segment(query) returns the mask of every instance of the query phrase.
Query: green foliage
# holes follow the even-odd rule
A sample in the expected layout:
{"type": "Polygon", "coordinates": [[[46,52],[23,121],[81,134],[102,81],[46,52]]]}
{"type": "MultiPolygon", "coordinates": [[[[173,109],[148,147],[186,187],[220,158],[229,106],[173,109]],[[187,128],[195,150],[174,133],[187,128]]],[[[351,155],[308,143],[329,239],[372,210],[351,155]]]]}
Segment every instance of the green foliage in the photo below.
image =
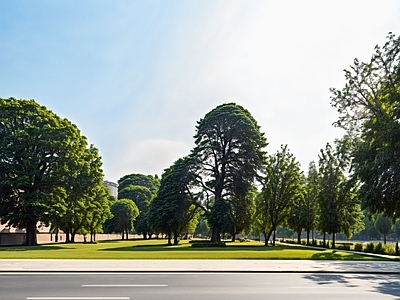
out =
{"type": "Polygon", "coordinates": [[[351,249],[351,245],[347,244],[339,244],[339,242],[336,248],[339,250],[349,250],[351,249]]]}
{"type": "Polygon", "coordinates": [[[118,180],[118,198],[131,199],[135,203],[139,210],[139,215],[136,219],[134,226],[136,233],[143,234],[143,238],[147,240],[147,234],[151,232],[151,229],[148,221],[149,209],[150,204],[156,195],[160,184],[160,179],[156,176],[147,175],[139,174],[130,174],[124,176],[118,180]]]}
{"type": "Polygon", "coordinates": [[[232,199],[243,199],[251,189],[253,182],[258,170],[262,168],[265,155],[263,148],[267,145],[266,140],[255,120],[247,110],[240,106],[233,103],[229,103],[220,105],[205,115],[205,117],[198,122],[197,129],[195,136],[195,147],[192,152],[192,155],[198,168],[196,173],[198,183],[202,188],[205,200],[201,203],[205,210],[211,210],[212,215],[211,220],[217,223],[209,222],[209,224],[212,228],[212,240],[216,242],[220,240],[220,234],[219,221],[214,217],[222,212],[213,212],[214,209],[220,210],[222,206],[219,201],[226,201],[231,197],[235,197],[232,199]],[[211,205],[218,204],[215,208],[211,205]]]}
{"type": "Polygon", "coordinates": [[[340,115],[336,125],[345,129],[356,131],[359,135],[359,140],[353,154],[353,165],[354,177],[361,182],[360,194],[364,208],[368,208],[371,214],[382,213],[394,220],[400,216],[400,191],[399,187],[400,177],[400,157],[398,153],[400,145],[399,135],[400,131],[400,123],[398,122],[400,115],[399,105],[400,99],[399,85],[400,79],[399,65],[400,55],[400,38],[389,32],[386,43],[381,47],[377,45],[370,61],[364,63],[355,58],[350,70],[345,70],[346,85],[342,90],[332,89],[331,103],[338,111],[340,115]]]}
{"type": "Polygon", "coordinates": [[[375,225],[376,230],[384,236],[384,244],[386,244],[386,239],[387,235],[389,235],[392,230],[392,221],[388,217],[384,217],[384,216],[380,214],[379,213],[375,219],[374,227],[375,225]]]}
{"type": "MultiPolygon", "coordinates": [[[[343,139],[335,141],[334,148],[328,143],[325,148],[320,152],[319,161],[320,186],[319,201],[320,212],[319,219],[319,226],[321,231],[331,234],[335,237],[336,233],[343,232],[350,238],[354,232],[360,231],[363,227],[363,221],[362,223],[363,214],[360,207],[360,202],[357,196],[357,186],[354,181],[346,179],[345,173],[348,171],[350,160],[350,154],[352,146],[352,136],[346,135],[343,139]]],[[[335,247],[335,240],[333,239],[333,247],[335,247]]]]}
{"type": "Polygon", "coordinates": [[[375,245],[374,252],[376,254],[384,254],[383,244],[381,243],[379,243],[375,245]]]}
{"type": "Polygon", "coordinates": [[[95,147],[87,145],[86,138],[81,135],[77,127],[66,119],[62,119],[51,111],[32,100],[19,100],[12,98],[0,100],[0,214],[2,222],[20,228],[26,228],[27,232],[25,245],[36,245],[36,222],[52,223],[56,226],[67,223],[68,216],[74,210],[80,224],[76,225],[75,230],[83,229],[86,219],[85,203],[90,202],[96,194],[91,190],[101,185],[103,177],[100,158],[95,147]]]}
{"type": "Polygon", "coordinates": [[[178,236],[186,230],[186,233],[189,229],[189,225],[194,228],[190,229],[193,233],[196,224],[199,207],[193,204],[194,200],[189,188],[195,178],[192,173],[193,165],[193,161],[189,156],[176,161],[171,167],[165,170],[162,176],[159,190],[155,199],[151,202],[149,214],[149,220],[151,228],[157,232],[166,233],[171,244],[172,233],[174,236],[174,244],[178,244],[178,236]]]}
{"type": "Polygon", "coordinates": [[[356,243],[354,246],[354,251],[362,252],[363,250],[363,244],[361,243],[356,243]]]}
{"type": "Polygon", "coordinates": [[[111,207],[111,211],[113,215],[113,217],[110,221],[108,225],[109,231],[113,231],[118,233],[122,233],[122,239],[127,238],[128,234],[133,228],[133,223],[139,215],[139,211],[137,207],[134,202],[130,199],[119,199],[114,202],[111,207]]]}
{"type": "Polygon", "coordinates": [[[197,242],[192,243],[191,247],[193,248],[197,248],[214,247],[226,247],[226,243],[221,241],[219,242],[205,241],[197,242]]]}
{"type": "Polygon", "coordinates": [[[288,216],[290,212],[290,207],[303,199],[303,190],[301,184],[301,175],[300,166],[293,155],[289,151],[287,146],[282,146],[280,151],[273,155],[271,155],[267,158],[265,167],[266,175],[262,180],[263,187],[261,192],[256,199],[257,203],[256,205],[257,209],[256,222],[265,236],[266,244],[271,234],[288,216]]]}
{"type": "Polygon", "coordinates": [[[371,242],[367,244],[364,250],[364,252],[370,253],[374,253],[375,245],[373,242],[371,242]]]}

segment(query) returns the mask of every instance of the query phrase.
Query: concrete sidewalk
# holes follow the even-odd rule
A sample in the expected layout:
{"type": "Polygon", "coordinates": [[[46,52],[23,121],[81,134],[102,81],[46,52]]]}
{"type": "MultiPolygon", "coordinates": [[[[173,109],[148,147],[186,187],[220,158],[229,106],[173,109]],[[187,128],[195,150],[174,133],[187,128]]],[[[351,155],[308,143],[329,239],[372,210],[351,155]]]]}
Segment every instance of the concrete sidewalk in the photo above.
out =
{"type": "Polygon", "coordinates": [[[374,274],[400,274],[400,262],[388,261],[339,261],[317,260],[37,260],[15,259],[0,259],[0,273],[17,272],[250,272],[283,273],[287,272],[296,273],[350,273],[359,274],[363,273],[374,274]]]}

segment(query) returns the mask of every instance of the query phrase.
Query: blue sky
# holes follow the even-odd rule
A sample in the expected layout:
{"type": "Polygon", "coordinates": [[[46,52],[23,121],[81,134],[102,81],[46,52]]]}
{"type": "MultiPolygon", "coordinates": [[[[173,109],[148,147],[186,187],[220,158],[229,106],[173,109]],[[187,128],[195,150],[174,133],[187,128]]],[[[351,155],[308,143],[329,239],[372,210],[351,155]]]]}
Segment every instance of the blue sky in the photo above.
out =
{"type": "Polygon", "coordinates": [[[217,105],[234,101],[249,110],[258,122],[269,141],[268,152],[273,153],[283,144],[287,144],[305,170],[312,159],[317,161],[319,150],[344,133],[331,126],[338,116],[329,103],[329,87],[343,88],[344,82],[344,69],[349,67],[355,57],[368,61],[376,44],[383,44],[389,31],[400,34],[400,2],[393,0],[369,1],[234,1],[43,1],[0,1],[0,37],[2,44],[0,55],[0,98],[34,99],[59,115],[72,121],[100,152],[106,179],[114,181],[129,173],[159,174],[177,159],[188,154],[192,148],[196,122],[217,105]]]}

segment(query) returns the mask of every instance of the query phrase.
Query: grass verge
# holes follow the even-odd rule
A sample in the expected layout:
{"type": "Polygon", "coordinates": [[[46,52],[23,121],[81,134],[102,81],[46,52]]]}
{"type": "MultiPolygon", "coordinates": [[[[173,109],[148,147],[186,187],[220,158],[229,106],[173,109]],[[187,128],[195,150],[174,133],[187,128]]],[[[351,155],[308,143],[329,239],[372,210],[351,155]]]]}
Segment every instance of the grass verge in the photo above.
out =
{"type": "Polygon", "coordinates": [[[285,246],[265,247],[262,243],[253,241],[244,243],[227,243],[227,247],[219,248],[191,248],[188,241],[181,241],[179,246],[168,246],[166,240],[148,240],[146,241],[106,241],[95,243],[53,244],[30,247],[19,246],[15,247],[0,247],[0,259],[253,259],[320,260],[386,260],[386,259],[339,251],[322,249],[320,250],[306,249],[302,247],[292,246],[285,246]]]}

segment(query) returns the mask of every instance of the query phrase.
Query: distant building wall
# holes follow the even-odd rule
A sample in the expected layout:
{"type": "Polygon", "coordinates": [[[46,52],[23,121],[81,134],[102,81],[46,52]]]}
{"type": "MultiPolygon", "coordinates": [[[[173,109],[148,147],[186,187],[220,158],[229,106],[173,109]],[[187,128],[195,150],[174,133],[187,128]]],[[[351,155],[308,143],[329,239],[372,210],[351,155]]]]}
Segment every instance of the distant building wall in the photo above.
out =
{"type": "MultiPolygon", "coordinates": [[[[0,246],[11,246],[22,245],[25,241],[26,233],[2,232],[0,235],[0,246]]],[[[58,233],[58,241],[55,234],[47,233],[37,233],[37,244],[48,244],[57,243],[57,242],[61,243],[65,242],[65,233],[58,233]]],[[[96,234],[96,241],[111,240],[121,240],[121,234],[96,234]]],[[[85,236],[78,234],[75,237],[75,242],[85,242],[85,236]]],[[[142,235],[133,234],[129,234],[129,239],[137,239],[142,238],[142,235]]],[[[90,235],[86,235],[86,241],[89,242],[90,240],[90,235]]]]}
{"type": "Polygon", "coordinates": [[[105,180],[104,182],[103,180],[103,184],[107,186],[111,192],[112,195],[117,198],[118,192],[118,184],[110,181],[105,180]]]}

